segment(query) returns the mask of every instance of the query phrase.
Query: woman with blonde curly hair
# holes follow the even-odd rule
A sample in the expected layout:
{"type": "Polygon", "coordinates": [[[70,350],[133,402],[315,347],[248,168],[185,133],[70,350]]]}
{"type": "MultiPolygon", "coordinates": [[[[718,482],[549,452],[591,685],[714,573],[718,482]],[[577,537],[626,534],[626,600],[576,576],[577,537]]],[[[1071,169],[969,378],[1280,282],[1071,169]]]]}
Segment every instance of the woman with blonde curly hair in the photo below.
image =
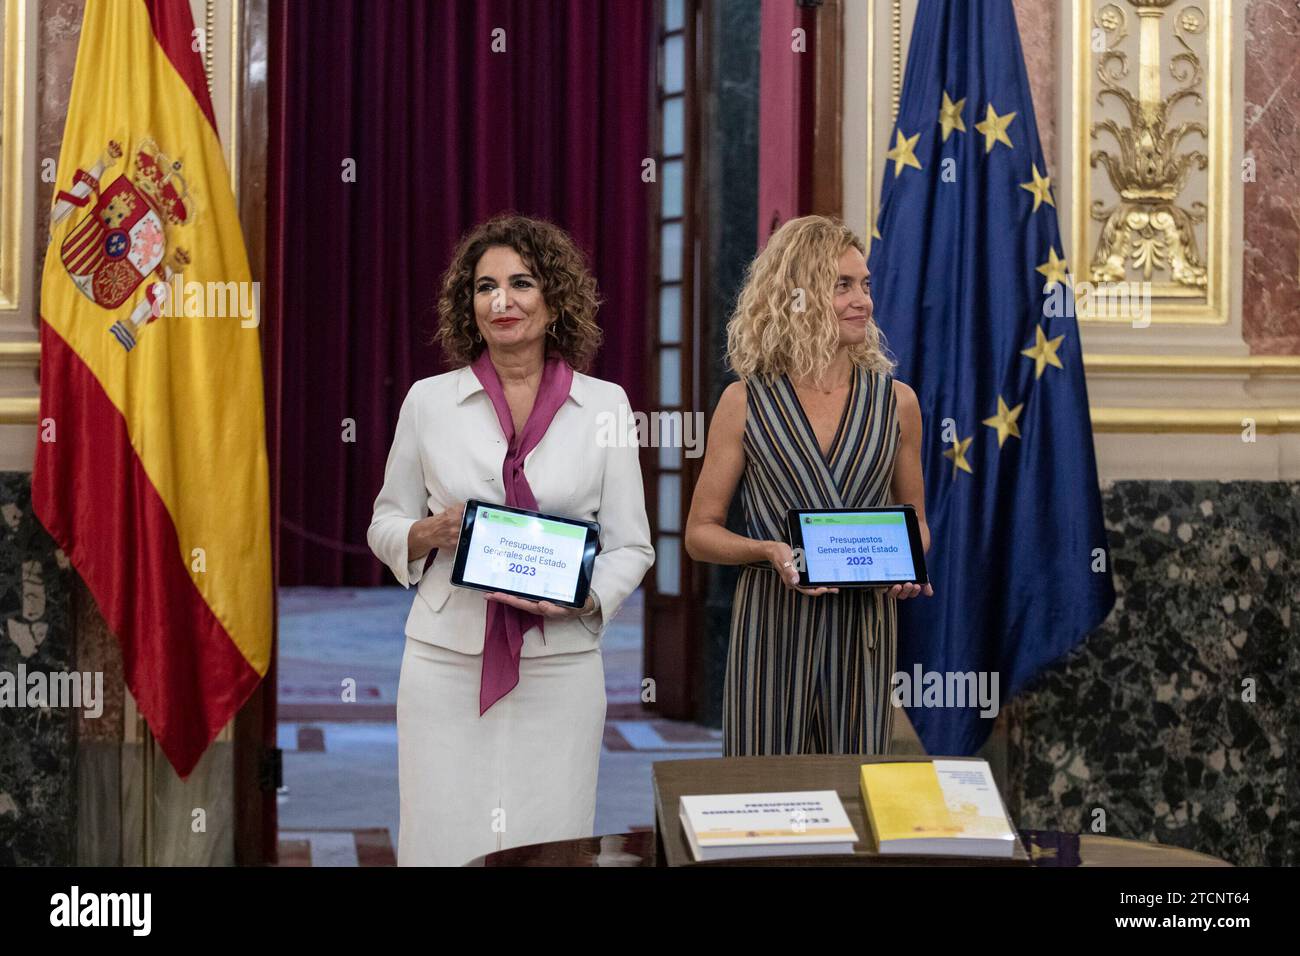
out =
{"type": "Polygon", "coordinates": [[[553,223],[507,215],[482,224],[463,238],[442,281],[437,339],[454,370],[415,382],[402,406],[367,541],[404,587],[419,584],[407,622],[397,704],[400,813],[398,864],[459,865],[485,853],[509,847],[591,835],[606,703],[600,634],[653,562],[637,444],[600,442],[603,422],[629,420],[628,399],[622,387],[584,374],[600,343],[595,283],[573,241],[553,223]],[[588,600],[583,609],[452,587],[450,577],[465,504],[469,498],[598,522],[601,529],[588,600]]]}
{"type": "Polygon", "coordinates": [[[886,589],[801,588],[784,527],[789,508],[852,508],[911,503],[916,509],[924,548],[929,548],[920,457],[922,419],[914,391],[893,378],[879,328],[874,324],[864,243],[838,220],[809,215],[783,224],[752,264],[727,330],[729,364],[741,379],[725,388],[713,418],[684,536],[687,551],[694,560],[743,565],[734,595],[723,710],[725,754],[887,753],[892,730],[890,687],[896,644],[895,600],[933,594],[930,585],[898,584],[886,589]],[[736,486],[741,488],[746,534],[735,534],[724,526],[736,486]]]}

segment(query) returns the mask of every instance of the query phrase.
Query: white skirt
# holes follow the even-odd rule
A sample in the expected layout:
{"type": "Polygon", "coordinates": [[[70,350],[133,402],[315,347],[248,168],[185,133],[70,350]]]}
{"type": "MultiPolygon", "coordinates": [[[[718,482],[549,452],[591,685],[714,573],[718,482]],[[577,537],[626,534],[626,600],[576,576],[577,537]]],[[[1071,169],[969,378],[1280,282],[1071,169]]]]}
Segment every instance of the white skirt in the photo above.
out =
{"type": "Polygon", "coordinates": [[[529,844],[592,836],[597,780],[606,706],[603,662],[599,650],[520,659],[520,683],[480,718],[478,711],[482,659],[407,637],[399,681],[397,711],[400,808],[398,865],[458,866],[489,852],[529,844]]]}

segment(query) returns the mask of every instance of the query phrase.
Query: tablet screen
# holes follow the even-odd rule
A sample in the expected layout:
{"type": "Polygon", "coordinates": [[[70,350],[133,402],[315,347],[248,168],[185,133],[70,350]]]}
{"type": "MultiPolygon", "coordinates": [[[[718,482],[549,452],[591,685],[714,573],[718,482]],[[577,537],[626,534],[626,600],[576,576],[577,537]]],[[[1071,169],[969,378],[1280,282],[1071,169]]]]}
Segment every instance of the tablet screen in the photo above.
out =
{"type": "Polygon", "coordinates": [[[468,502],[452,581],[456,584],[570,605],[585,600],[590,571],[587,553],[594,560],[596,534],[591,524],[538,513],[475,502],[468,502]]]}
{"type": "Polygon", "coordinates": [[[915,515],[902,507],[894,509],[873,509],[858,511],[800,511],[792,513],[802,543],[808,583],[839,584],[925,581],[925,571],[914,553],[914,541],[918,537],[911,525],[915,515]]]}

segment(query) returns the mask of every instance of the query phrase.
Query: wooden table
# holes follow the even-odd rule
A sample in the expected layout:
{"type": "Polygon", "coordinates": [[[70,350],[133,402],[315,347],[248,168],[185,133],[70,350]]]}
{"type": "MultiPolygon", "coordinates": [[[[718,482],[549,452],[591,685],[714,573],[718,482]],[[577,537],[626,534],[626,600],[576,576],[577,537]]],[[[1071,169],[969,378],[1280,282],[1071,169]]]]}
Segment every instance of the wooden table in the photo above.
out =
{"type": "Polygon", "coordinates": [[[913,855],[879,855],[875,851],[860,795],[859,770],[862,763],[917,759],[913,756],[810,755],[804,756],[727,758],[657,762],[653,766],[656,830],[539,844],[496,852],[471,862],[474,866],[560,866],[597,867],[706,865],[783,866],[818,865],[934,866],[1141,867],[1229,866],[1217,858],[1180,848],[1096,835],[1020,829],[1014,859],[995,860],[913,855]],[[679,822],[680,796],[695,794],[798,791],[835,789],[860,837],[851,856],[784,857],[695,864],[679,822]]]}

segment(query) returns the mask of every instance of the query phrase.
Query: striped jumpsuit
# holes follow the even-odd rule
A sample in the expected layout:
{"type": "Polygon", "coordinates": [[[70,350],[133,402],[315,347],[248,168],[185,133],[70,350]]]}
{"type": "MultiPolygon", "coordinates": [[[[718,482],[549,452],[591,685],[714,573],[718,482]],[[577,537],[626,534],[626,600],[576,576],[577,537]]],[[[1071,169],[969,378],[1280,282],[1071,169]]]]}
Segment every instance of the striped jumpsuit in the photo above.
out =
{"type": "MultiPolygon", "coordinates": [[[[786,589],[769,564],[743,566],[734,596],[723,706],[724,754],[729,755],[844,753],[880,754],[887,753],[894,720],[889,691],[896,650],[896,601],[877,589],[849,589],[813,598],[786,589]]],[[[888,505],[900,430],[891,375],[854,367],[847,403],[828,455],[824,455],[790,381],[784,376],[766,383],[756,377],[747,381],[747,414],[743,440],[746,463],[740,487],[747,535],[760,540],[788,540],[787,510],[793,508],[850,508],[888,505]]]]}

